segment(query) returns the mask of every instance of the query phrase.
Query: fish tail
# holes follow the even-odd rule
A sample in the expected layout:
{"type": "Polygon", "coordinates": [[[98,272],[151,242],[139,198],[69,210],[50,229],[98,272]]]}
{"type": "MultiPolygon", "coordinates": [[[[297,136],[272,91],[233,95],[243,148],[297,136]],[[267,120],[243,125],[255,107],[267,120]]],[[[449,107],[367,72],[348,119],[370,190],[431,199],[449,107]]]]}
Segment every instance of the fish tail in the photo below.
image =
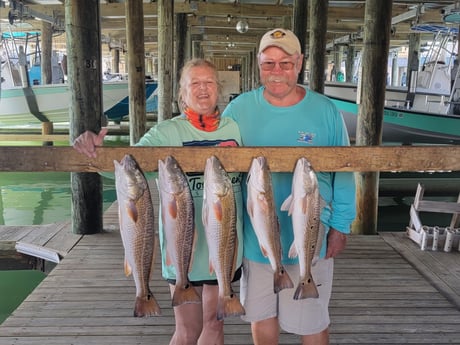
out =
{"type": "Polygon", "coordinates": [[[288,273],[284,268],[282,265],[278,270],[274,272],[274,293],[277,293],[286,288],[292,288],[295,286],[294,285],[288,273]]]}
{"type": "Polygon", "coordinates": [[[245,311],[239,300],[236,295],[232,293],[231,296],[219,297],[217,308],[217,320],[222,320],[227,317],[232,316],[240,316],[245,314],[245,311]]]}
{"type": "Polygon", "coordinates": [[[315,283],[310,273],[305,280],[301,280],[298,285],[293,298],[296,300],[310,298],[318,298],[319,294],[315,283]]]}
{"type": "Polygon", "coordinates": [[[178,306],[182,304],[189,303],[202,303],[201,298],[194,287],[188,282],[186,284],[182,285],[180,285],[176,284],[172,300],[172,306],[178,306]]]}
{"type": "Polygon", "coordinates": [[[161,315],[161,309],[153,295],[150,291],[149,292],[146,297],[136,297],[134,312],[134,317],[141,317],[154,316],[161,315]]]}

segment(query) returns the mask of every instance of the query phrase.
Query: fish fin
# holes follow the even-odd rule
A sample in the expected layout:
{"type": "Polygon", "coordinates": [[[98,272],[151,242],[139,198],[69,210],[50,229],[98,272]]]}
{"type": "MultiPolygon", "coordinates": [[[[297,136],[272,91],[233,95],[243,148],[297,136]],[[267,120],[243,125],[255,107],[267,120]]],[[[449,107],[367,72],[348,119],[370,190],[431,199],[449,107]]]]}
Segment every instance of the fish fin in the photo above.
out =
{"type": "Polygon", "coordinates": [[[209,260],[209,272],[211,276],[214,272],[214,269],[213,264],[211,260],[209,260]]]}
{"type": "Polygon", "coordinates": [[[168,202],[168,212],[170,216],[174,219],[177,218],[177,204],[175,200],[173,198],[173,200],[168,202]]]}
{"type": "Polygon", "coordinates": [[[176,283],[172,299],[172,305],[173,307],[181,305],[187,303],[200,303],[202,302],[201,298],[195,288],[192,286],[188,280],[185,283],[179,286],[176,281],[176,283]]]}
{"type": "Polygon", "coordinates": [[[155,260],[157,251],[157,246],[155,245],[156,241],[155,236],[156,238],[155,234],[152,242],[153,248],[153,252],[151,266],[149,274],[149,278],[148,281],[150,281],[153,274],[155,264],[155,260]]]}
{"type": "Polygon", "coordinates": [[[318,298],[319,294],[315,283],[311,275],[310,273],[305,280],[300,281],[294,294],[294,298],[295,300],[311,298],[318,298]]]}
{"type": "Polygon", "coordinates": [[[222,221],[223,215],[222,205],[220,201],[217,201],[213,203],[213,208],[216,220],[220,222],[222,221]]]}
{"type": "Polygon", "coordinates": [[[198,232],[195,227],[194,230],[194,235],[192,241],[192,247],[190,259],[189,266],[189,273],[192,269],[192,268],[194,260],[195,246],[196,248],[198,237],[198,232]]]}
{"type": "Polygon", "coordinates": [[[297,249],[295,245],[295,242],[293,242],[290,247],[288,254],[289,259],[290,258],[294,258],[298,256],[297,249]]]}
{"type": "Polygon", "coordinates": [[[132,273],[132,269],[125,257],[124,264],[124,271],[126,276],[130,276],[132,273]]]}
{"type": "Polygon", "coordinates": [[[254,209],[253,205],[252,198],[248,198],[247,203],[247,212],[250,218],[252,219],[254,216],[254,209]]]}
{"type": "Polygon", "coordinates": [[[286,288],[291,288],[295,287],[288,273],[283,266],[280,266],[278,270],[274,272],[274,292],[275,294],[286,288]]]}
{"type": "Polygon", "coordinates": [[[260,204],[262,209],[265,213],[269,213],[269,209],[270,209],[269,205],[267,201],[267,199],[263,193],[259,193],[259,197],[258,198],[259,204],[260,204]]]}
{"type": "Polygon", "coordinates": [[[291,213],[292,194],[285,199],[281,206],[280,210],[283,211],[288,211],[288,215],[291,215],[292,211],[291,213]]]}
{"type": "Polygon", "coordinates": [[[134,317],[141,317],[154,316],[161,315],[161,309],[153,295],[149,289],[147,296],[141,297],[136,296],[135,306],[134,311],[134,317]]]}
{"type": "Polygon", "coordinates": [[[208,224],[208,218],[209,210],[207,204],[208,203],[203,203],[202,212],[202,222],[205,228],[208,224]]]}
{"type": "Polygon", "coordinates": [[[319,259],[319,258],[320,257],[315,255],[312,260],[311,266],[313,266],[311,267],[315,266],[319,259]]]}
{"type": "Polygon", "coordinates": [[[245,315],[245,310],[240,301],[235,293],[231,292],[230,296],[226,296],[222,297],[219,296],[217,306],[217,319],[222,320],[227,317],[232,316],[238,316],[245,315]]]}
{"type": "Polygon", "coordinates": [[[238,253],[238,239],[235,233],[235,244],[233,254],[232,271],[232,279],[237,269],[238,253]]]}
{"type": "Polygon", "coordinates": [[[267,257],[268,255],[267,251],[264,246],[263,247],[261,244],[260,249],[264,257],[267,257]]]}
{"type": "Polygon", "coordinates": [[[127,206],[127,213],[132,220],[136,223],[138,219],[138,211],[135,203],[133,200],[129,200],[129,201],[126,206],[127,206]]]}
{"type": "Polygon", "coordinates": [[[301,198],[301,209],[303,214],[306,214],[308,211],[309,207],[311,207],[309,201],[310,198],[306,197],[308,196],[306,195],[301,198]]]}

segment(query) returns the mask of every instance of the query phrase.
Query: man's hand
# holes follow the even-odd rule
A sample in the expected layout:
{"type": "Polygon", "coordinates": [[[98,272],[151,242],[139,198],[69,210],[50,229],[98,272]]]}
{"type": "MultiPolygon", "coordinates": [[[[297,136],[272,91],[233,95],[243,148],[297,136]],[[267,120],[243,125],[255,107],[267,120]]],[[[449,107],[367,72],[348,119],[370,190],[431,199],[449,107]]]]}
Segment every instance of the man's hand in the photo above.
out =
{"type": "Polygon", "coordinates": [[[101,128],[99,134],[94,134],[96,133],[90,131],[86,131],[76,138],[73,144],[73,148],[79,152],[86,155],[90,158],[96,158],[96,147],[103,145],[104,138],[108,131],[108,128],[101,128]]]}
{"type": "Polygon", "coordinates": [[[343,251],[346,245],[347,239],[347,235],[342,233],[338,231],[333,228],[330,228],[327,238],[327,248],[326,259],[332,258],[337,256],[339,253],[343,251]]]}

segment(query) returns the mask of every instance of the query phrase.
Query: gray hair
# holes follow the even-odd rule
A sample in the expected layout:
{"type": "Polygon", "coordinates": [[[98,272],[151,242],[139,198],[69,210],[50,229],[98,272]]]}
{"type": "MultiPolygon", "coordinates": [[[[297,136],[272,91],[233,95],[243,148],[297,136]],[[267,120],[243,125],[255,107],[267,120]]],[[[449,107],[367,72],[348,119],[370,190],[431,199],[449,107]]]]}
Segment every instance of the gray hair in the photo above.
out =
{"type": "Polygon", "coordinates": [[[186,80],[190,70],[196,67],[207,67],[213,70],[218,89],[219,95],[222,89],[222,85],[218,77],[218,72],[217,68],[211,61],[204,59],[197,58],[190,60],[182,67],[181,74],[179,82],[178,101],[181,111],[185,105],[183,101],[183,95],[187,87],[186,80]]]}

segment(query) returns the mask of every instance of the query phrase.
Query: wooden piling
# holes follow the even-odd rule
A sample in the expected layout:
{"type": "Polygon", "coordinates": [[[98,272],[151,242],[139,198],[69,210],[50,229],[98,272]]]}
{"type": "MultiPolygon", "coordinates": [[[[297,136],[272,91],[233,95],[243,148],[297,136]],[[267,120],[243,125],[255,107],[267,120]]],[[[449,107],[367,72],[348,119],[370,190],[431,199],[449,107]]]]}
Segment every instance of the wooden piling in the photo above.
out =
{"type": "Polygon", "coordinates": [[[144,31],[144,26],[143,15],[143,0],[125,1],[126,22],[128,62],[129,108],[130,144],[134,146],[146,132],[146,109],[145,64],[144,31]]]}
{"type": "MultiPolygon", "coordinates": [[[[53,128],[53,123],[51,122],[42,122],[42,135],[49,135],[53,134],[54,129],[53,128]]],[[[54,142],[50,141],[44,141],[43,144],[43,146],[52,146],[54,142]]]]}
{"type": "MultiPolygon", "coordinates": [[[[381,66],[387,66],[390,34],[392,1],[366,0],[365,21],[364,46],[362,57],[362,74],[359,85],[361,97],[357,125],[356,146],[373,146],[380,145],[382,141],[382,130],[387,70],[381,66]]],[[[361,234],[375,234],[377,230],[378,186],[379,172],[361,172],[356,174],[357,190],[357,218],[353,225],[353,232],[361,234]]]]}
{"type": "MultiPolygon", "coordinates": [[[[102,104],[101,38],[100,25],[100,6],[98,0],[65,0],[65,16],[67,39],[68,67],[68,80],[71,91],[70,118],[70,138],[71,142],[87,129],[97,133],[101,128],[102,104]]],[[[72,231],[77,234],[87,234],[100,232],[102,228],[102,177],[96,173],[71,173],[72,205],[72,231]]]]}
{"type": "Polygon", "coordinates": [[[158,8],[158,122],[172,118],[173,81],[173,46],[174,39],[173,30],[174,22],[173,24],[174,2],[169,0],[159,0],[157,4],[158,8]]]}
{"type": "MultiPolygon", "coordinates": [[[[306,46],[307,40],[308,16],[308,0],[294,0],[293,9],[293,21],[292,28],[293,26],[293,31],[299,39],[300,44],[301,48],[301,52],[304,56],[304,59],[307,55],[306,46]]],[[[298,82],[302,84],[304,83],[304,74],[303,72],[298,75],[298,82]]],[[[302,71],[306,70],[305,69],[305,63],[303,63],[302,71]]]]}
{"type": "Polygon", "coordinates": [[[324,93],[324,76],[325,54],[328,11],[328,0],[311,0],[310,9],[310,35],[309,44],[310,50],[309,54],[310,66],[310,73],[309,88],[320,93],[324,93]]]}
{"type": "Polygon", "coordinates": [[[53,83],[52,82],[52,28],[51,24],[45,21],[41,21],[41,58],[40,64],[41,72],[41,84],[44,85],[53,83]]]}

